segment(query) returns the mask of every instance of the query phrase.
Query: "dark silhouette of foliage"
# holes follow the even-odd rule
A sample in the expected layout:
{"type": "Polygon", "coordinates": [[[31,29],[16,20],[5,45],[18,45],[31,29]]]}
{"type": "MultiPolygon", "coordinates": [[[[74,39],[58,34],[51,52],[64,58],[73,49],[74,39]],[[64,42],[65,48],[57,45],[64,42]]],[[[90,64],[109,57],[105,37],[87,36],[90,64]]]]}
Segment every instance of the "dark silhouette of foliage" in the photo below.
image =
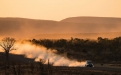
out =
{"type": "Polygon", "coordinates": [[[74,38],[68,39],[43,39],[37,40],[35,39],[31,41],[33,43],[38,45],[42,45],[48,48],[52,49],[56,49],[58,54],[62,54],[66,52],[67,53],[67,57],[70,58],[80,60],[88,60],[86,59],[92,60],[96,62],[96,61],[100,62],[98,61],[103,62],[112,62],[110,61],[115,62],[113,61],[117,62],[121,62],[121,37],[118,37],[111,39],[99,37],[98,36],[97,40],[85,39],[74,38]]]}
{"type": "Polygon", "coordinates": [[[6,55],[6,61],[9,65],[9,52],[12,50],[14,50],[13,46],[15,42],[15,39],[13,38],[7,37],[3,39],[2,40],[0,44],[0,45],[3,49],[6,55]]]}

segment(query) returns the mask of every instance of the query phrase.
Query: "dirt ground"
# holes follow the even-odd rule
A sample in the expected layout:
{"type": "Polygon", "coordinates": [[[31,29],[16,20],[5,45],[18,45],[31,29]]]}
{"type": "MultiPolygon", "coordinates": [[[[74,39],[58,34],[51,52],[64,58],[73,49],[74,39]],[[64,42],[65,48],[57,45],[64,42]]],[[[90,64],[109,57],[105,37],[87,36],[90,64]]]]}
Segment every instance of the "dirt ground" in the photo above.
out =
{"type": "MultiPolygon", "coordinates": [[[[47,65],[43,66],[46,68],[43,68],[43,71],[45,72],[42,72],[46,74],[44,75],[121,75],[121,64],[94,64],[94,67],[76,67],[60,66],[51,66],[49,69],[47,65]]],[[[11,65],[10,69],[6,70],[7,69],[1,67],[2,65],[0,67],[0,75],[6,75],[5,72],[6,71],[6,73],[10,74],[8,75],[13,75],[15,72],[14,73],[14,68],[15,68],[16,73],[20,71],[19,70],[21,71],[21,75],[33,75],[34,72],[34,75],[40,75],[38,74],[40,70],[39,65],[34,66],[27,64],[25,65],[21,65],[23,66],[17,65],[15,67],[11,65]],[[32,70],[33,68],[33,72],[32,70]]]]}

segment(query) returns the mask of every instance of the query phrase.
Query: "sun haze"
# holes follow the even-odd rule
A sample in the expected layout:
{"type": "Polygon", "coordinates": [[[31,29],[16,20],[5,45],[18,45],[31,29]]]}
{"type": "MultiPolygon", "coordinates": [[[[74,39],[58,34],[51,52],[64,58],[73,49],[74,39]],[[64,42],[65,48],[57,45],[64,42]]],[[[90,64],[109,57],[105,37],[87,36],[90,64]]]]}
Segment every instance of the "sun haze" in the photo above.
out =
{"type": "Polygon", "coordinates": [[[0,17],[21,17],[25,18],[40,19],[52,20],[56,20],[58,21],[68,17],[83,16],[90,16],[107,17],[121,17],[121,8],[120,10],[121,4],[121,0],[0,0],[0,17]]]}

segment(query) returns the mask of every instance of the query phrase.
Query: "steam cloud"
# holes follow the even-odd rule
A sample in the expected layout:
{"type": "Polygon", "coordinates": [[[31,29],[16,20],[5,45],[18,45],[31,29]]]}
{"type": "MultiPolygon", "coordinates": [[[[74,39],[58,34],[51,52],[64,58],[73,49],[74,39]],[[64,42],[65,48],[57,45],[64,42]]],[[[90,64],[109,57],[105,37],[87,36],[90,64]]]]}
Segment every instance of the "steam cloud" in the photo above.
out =
{"type": "Polygon", "coordinates": [[[54,66],[77,66],[84,67],[85,63],[86,62],[79,62],[75,60],[71,60],[67,58],[66,58],[63,56],[55,54],[54,52],[56,52],[56,50],[46,50],[48,49],[42,46],[32,45],[34,44],[29,43],[25,42],[27,43],[17,43],[16,42],[15,47],[18,49],[16,50],[11,51],[11,53],[18,54],[23,54],[28,58],[35,58],[35,61],[39,61],[39,59],[43,59],[47,62],[44,63],[47,64],[49,58],[49,62],[52,63],[53,63],[54,66]]]}

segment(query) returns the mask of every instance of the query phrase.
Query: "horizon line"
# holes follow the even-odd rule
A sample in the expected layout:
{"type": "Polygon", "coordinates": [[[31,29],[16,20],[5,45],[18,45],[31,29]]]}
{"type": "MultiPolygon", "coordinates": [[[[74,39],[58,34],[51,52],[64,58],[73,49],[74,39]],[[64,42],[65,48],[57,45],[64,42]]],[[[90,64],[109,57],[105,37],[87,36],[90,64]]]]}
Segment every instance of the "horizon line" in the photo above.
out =
{"type": "Polygon", "coordinates": [[[121,19],[121,17],[109,17],[97,16],[74,16],[70,17],[72,16],[64,18],[60,20],[47,19],[35,18],[23,17],[13,17],[9,16],[11,17],[0,17],[1,18],[16,18],[25,19],[38,20],[44,20],[53,21],[57,21],[57,22],[61,21],[65,19],[72,18],[78,18],[80,17],[85,18],[83,17],[88,18],[110,18],[121,19]]]}

